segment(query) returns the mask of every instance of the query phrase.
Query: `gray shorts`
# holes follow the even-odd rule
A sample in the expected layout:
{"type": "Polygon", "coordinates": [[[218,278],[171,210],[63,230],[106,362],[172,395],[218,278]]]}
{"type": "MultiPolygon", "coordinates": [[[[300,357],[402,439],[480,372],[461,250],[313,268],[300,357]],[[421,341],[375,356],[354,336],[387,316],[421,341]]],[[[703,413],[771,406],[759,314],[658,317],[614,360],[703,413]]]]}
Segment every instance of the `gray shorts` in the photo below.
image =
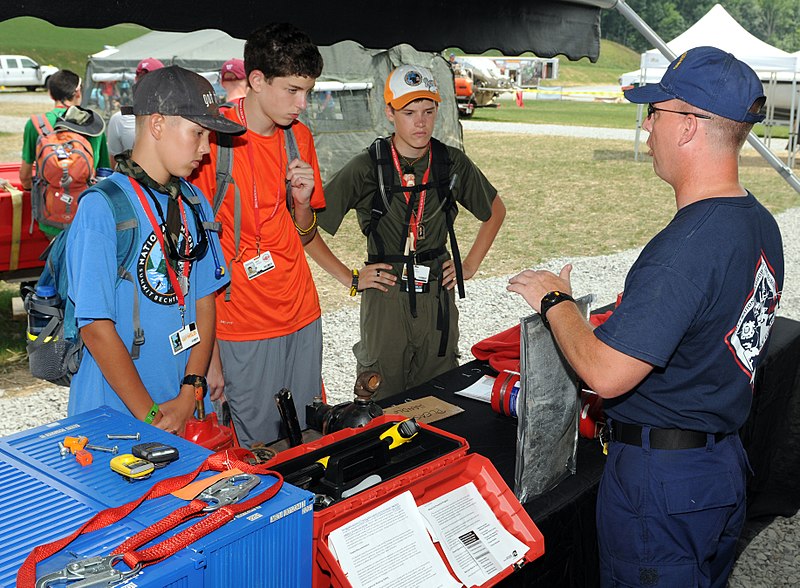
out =
{"type": "Polygon", "coordinates": [[[286,435],[281,429],[281,422],[274,396],[283,388],[291,390],[301,428],[306,428],[305,406],[321,393],[322,334],[321,319],[318,319],[295,333],[280,337],[253,341],[218,341],[225,382],[225,395],[228,401],[237,436],[241,445],[248,448],[255,442],[269,443],[286,435]]]}

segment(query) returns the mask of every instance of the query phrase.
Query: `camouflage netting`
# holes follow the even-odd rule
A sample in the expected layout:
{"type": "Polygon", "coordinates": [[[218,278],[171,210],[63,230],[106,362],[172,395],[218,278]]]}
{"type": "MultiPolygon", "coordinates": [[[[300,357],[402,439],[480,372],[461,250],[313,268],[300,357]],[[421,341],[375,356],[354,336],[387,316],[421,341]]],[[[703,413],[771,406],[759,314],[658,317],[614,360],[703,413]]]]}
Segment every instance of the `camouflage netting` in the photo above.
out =
{"type": "MultiPolygon", "coordinates": [[[[452,73],[446,61],[439,54],[420,52],[408,45],[399,45],[387,50],[367,49],[352,41],[343,41],[331,46],[319,47],[324,61],[324,68],[302,121],[309,126],[314,135],[323,179],[327,179],[353,156],[367,147],[377,136],[390,134],[391,126],[384,113],[383,91],[385,80],[392,68],[405,63],[413,63],[431,69],[439,84],[442,101],[437,122],[435,136],[445,143],[463,149],[462,133],[457,111],[452,73]],[[337,89],[331,82],[353,85],[355,89],[337,89]]],[[[189,33],[151,32],[111,50],[106,50],[90,57],[85,77],[83,106],[94,108],[108,116],[122,103],[130,102],[132,83],[136,67],[140,60],[149,57],[157,58],[167,65],[179,65],[202,74],[222,93],[218,80],[219,69],[226,60],[243,55],[244,41],[217,30],[205,30],[189,33]]]]}

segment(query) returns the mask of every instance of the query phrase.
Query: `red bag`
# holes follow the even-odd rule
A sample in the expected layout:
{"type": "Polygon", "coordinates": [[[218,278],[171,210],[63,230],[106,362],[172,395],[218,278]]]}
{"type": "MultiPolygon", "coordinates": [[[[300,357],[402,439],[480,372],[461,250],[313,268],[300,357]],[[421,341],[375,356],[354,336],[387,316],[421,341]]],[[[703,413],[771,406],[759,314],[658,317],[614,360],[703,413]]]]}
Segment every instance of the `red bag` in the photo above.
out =
{"type": "Polygon", "coordinates": [[[70,130],[55,130],[45,115],[30,117],[39,135],[36,146],[35,172],[31,194],[34,220],[46,225],[63,229],[73,220],[77,207],[79,195],[94,182],[94,157],[93,150],[88,140],[78,133],[70,130]]]}
{"type": "Polygon", "coordinates": [[[30,192],[23,191],[19,178],[19,163],[12,164],[0,164],[0,279],[9,279],[13,277],[33,276],[38,275],[34,268],[42,268],[44,264],[40,257],[50,242],[36,225],[30,233],[31,219],[31,211],[30,192]]]}

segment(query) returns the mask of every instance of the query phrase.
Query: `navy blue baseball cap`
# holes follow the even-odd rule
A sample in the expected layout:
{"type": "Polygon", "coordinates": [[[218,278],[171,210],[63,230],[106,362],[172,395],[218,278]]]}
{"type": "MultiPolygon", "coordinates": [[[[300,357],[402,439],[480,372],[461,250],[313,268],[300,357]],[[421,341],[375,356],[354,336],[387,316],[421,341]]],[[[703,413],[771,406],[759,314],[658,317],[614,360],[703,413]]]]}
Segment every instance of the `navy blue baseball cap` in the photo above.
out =
{"type": "Polygon", "coordinates": [[[758,123],[766,117],[762,114],[751,111],[756,100],[765,97],[762,83],[752,68],[732,55],[714,47],[704,46],[691,49],[676,58],[670,65],[659,83],[649,84],[624,91],[625,98],[634,103],[655,103],[673,99],[678,99],[705,111],[736,121],[750,123],[758,123]]]}

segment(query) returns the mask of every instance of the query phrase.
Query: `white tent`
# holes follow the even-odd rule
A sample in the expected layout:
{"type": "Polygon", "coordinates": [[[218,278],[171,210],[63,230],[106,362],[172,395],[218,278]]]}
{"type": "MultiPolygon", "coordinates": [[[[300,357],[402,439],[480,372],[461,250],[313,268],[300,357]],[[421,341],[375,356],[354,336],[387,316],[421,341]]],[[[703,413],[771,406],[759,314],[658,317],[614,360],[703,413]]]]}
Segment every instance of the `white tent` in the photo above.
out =
{"type": "MultiPolygon", "coordinates": [[[[786,81],[790,80],[798,68],[798,56],[784,51],[756,38],[737,22],[720,4],[716,4],[699,20],[691,27],[666,45],[677,55],[697,46],[713,46],[733,54],[759,72],[761,79],[767,81],[772,73],[780,72],[779,78],[786,81]]],[[[652,49],[642,54],[641,69],[623,74],[620,79],[622,87],[642,83],[654,83],[659,81],[664,73],[669,62],[657,49],[652,49]]]]}

